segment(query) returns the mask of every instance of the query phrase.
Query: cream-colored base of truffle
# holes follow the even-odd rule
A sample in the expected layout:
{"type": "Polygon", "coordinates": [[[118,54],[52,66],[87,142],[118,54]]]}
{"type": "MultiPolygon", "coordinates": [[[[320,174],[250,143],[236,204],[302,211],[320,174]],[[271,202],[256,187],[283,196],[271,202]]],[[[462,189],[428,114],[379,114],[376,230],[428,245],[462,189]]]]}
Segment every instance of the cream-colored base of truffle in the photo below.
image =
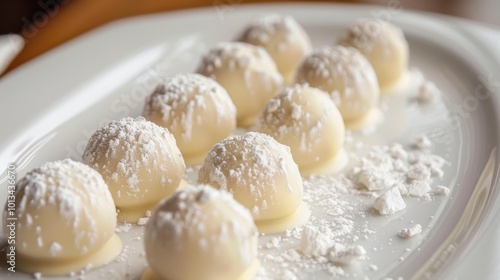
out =
{"type": "Polygon", "coordinates": [[[284,82],[283,87],[288,86],[290,86],[294,84],[295,82],[295,71],[293,71],[287,74],[282,73],[283,79],[284,82]]]}
{"type": "Polygon", "coordinates": [[[71,272],[77,273],[86,267],[96,268],[101,267],[115,259],[120,253],[123,247],[121,239],[114,233],[108,241],[102,248],[95,252],[86,256],[80,258],[65,260],[36,260],[32,258],[21,255],[17,255],[17,263],[20,271],[31,273],[39,272],[44,276],[63,276],[67,275],[71,272]]]}
{"type": "Polygon", "coordinates": [[[316,165],[304,168],[300,168],[300,172],[302,176],[316,175],[336,173],[343,169],[347,165],[348,161],[348,157],[346,151],[342,148],[337,154],[336,156],[326,162],[322,162],[316,165]]]}
{"type": "Polygon", "coordinates": [[[273,220],[256,221],[255,223],[258,229],[259,233],[271,234],[276,233],[280,233],[286,230],[301,226],[305,224],[309,219],[311,212],[308,206],[303,201],[301,203],[295,212],[288,216],[282,218],[272,219],[273,220]]]}
{"type": "Polygon", "coordinates": [[[363,116],[355,120],[350,120],[352,121],[345,122],[345,126],[346,130],[361,130],[366,128],[374,124],[380,120],[382,118],[383,114],[381,110],[377,107],[372,109],[367,113],[363,116]]]}
{"type": "Polygon", "coordinates": [[[380,87],[380,91],[382,95],[390,95],[401,92],[409,85],[409,76],[408,71],[404,72],[401,77],[395,81],[391,83],[380,87]]]}
{"type": "MultiPolygon", "coordinates": [[[[255,259],[249,267],[243,272],[241,276],[234,280],[249,280],[253,278],[257,273],[258,270],[260,266],[260,263],[258,259],[255,259]]],[[[141,280],[161,280],[161,277],[157,276],[149,266],[144,272],[141,278],[141,280]]]]}
{"type": "Polygon", "coordinates": [[[183,156],[184,160],[187,165],[198,165],[203,163],[209,151],[206,151],[206,153],[190,156],[183,156]]]}
{"type": "MultiPolygon", "coordinates": [[[[119,207],[118,209],[119,211],[117,217],[118,222],[137,223],[139,219],[145,217],[147,211],[152,211],[156,206],[162,198],[158,199],[160,200],[147,204],[144,204],[132,207],[119,207]]],[[[188,184],[185,180],[182,179],[178,187],[178,188],[182,188],[188,184]]]]}
{"type": "Polygon", "coordinates": [[[237,122],[237,127],[244,128],[250,128],[256,124],[258,116],[257,114],[256,116],[244,118],[242,119],[238,119],[237,122]]]}
{"type": "Polygon", "coordinates": [[[182,188],[188,185],[189,185],[188,182],[183,179],[182,179],[178,187],[178,189],[182,188]]]}

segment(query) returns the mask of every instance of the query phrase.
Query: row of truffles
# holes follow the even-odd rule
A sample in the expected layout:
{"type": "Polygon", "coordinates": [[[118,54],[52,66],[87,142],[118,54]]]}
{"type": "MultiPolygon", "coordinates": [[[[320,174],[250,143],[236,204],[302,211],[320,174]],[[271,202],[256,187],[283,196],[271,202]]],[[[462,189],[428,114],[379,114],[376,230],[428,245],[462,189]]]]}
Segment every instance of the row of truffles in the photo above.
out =
{"type": "Polygon", "coordinates": [[[145,228],[144,235],[145,252],[149,267],[143,275],[142,280],[155,279],[220,279],[224,280],[241,279],[251,279],[258,269],[259,263],[257,259],[258,233],[277,233],[298,226],[304,225],[309,219],[310,211],[302,200],[303,192],[302,180],[298,167],[293,161],[289,148],[279,143],[269,136],[254,131],[228,138],[216,144],[205,159],[198,176],[198,186],[189,186],[179,189],[170,197],[161,201],[154,211],[145,228]]]}
{"type": "Polygon", "coordinates": [[[181,74],[168,78],[147,98],[142,117],[116,120],[98,129],[90,138],[80,163],[69,160],[49,162],[30,172],[16,184],[16,207],[18,211],[18,267],[23,271],[48,275],[62,275],[89,267],[99,267],[113,260],[121,251],[122,243],[114,231],[117,221],[136,222],[148,210],[155,209],[145,229],[145,246],[149,268],[143,279],[245,279],[254,274],[257,267],[257,233],[277,233],[306,223],[311,212],[303,202],[302,175],[335,172],[347,164],[343,148],[345,129],[365,127],[376,119],[379,94],[404,81],[408,57],[408,46],[400,30],[390,24],[376,20],[362,20],[348,30],[336,46],[312,50],[309,37],[293,18],[274,15],[258,19],[245,30],[237,42],[220,43],[203,57],[196,74],[181,74]],[[197,180],[198,186],[187,186],[183,179],[186,166],[185,161],[190,164],[202,163],[197,180]],[[237,126],[250,127],[257,131],[231,137],[237,126]]]}
{"type": "Polygon", "coordinates": [[[82,160],[89,165],[69,160],[50,162],[30,172],[18,182],[16,196],[19,224],[18,242],[22,244],[18,256],[20,270],[47,275],[65,275],[89,267],[99,267],[113,260],[121,251],[122,243],[113,231],[118,221],[136,222],[147,210],[155,209],[145,232],[146,255],[151,269],[145,276],[173,279],[198,279],[201,274],[207,279],[234,279],[237,274],[252,275],[256,270],[257,233],[277,233],[305,224],[309,219],[310,211],[303,201],[302,177],[288,147],[279,143],[271,137],[255,131],[227,138],[215,145],[206,158],[199,173],[198,182],[207,186],[183,186],[182,181],[185,166],[173,136],[167,130],[140,117],[135,119],[129,118],[114,121],[96,131],[89,140],[82,160]],[[199,263],[203,270],[194,270],[184,278],[177,274],[181,265],[199,263]],[[159,260],[168,260],[168,265],[159,260]],[[233,269],[220,269],[227,266],[233,269]]]}
{"type": "Polygon", "coordinates": [[[173,134],[187,164],[200,164],[213,144],[230,136],[237,126],[250,128],[272,136],[281,143],[291,147],[293,156],[303,175],[336,171],[345,165],[345,155],[342,150],[345,129],[361,129],[375,123],[382,115],[378,107],[381,86],[388,88],[396,84],[405,76],[408,57],[408,46],[401,31],[390,24],[379,20],[360,20],[339,39],[339,45],[331,47],[325,46],[312,51],[310,39],[302,27],[290,16],[269,15],[257,19],[244,31],[237,42],[221,42],[206,53],[202,58],[196,74],[180,74],[166,79],[147,99],[143,114],[146,119],[166,128],[173,134]],[[328,95],[332,102],[326,102],[324,94],[328,95]],[[288,93],[297,92],[292,99],[288,93]],[[337,118],[340,111],[341,123],[337,118]],[[324,110],[314,111],[322,106],[324,110]]]}

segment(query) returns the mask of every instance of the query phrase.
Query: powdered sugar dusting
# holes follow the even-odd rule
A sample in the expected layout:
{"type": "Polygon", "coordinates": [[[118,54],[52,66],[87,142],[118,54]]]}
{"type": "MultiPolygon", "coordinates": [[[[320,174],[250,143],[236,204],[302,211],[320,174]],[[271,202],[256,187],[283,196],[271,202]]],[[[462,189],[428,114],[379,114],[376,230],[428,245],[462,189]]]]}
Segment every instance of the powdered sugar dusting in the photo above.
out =
{"type": "MultiPolygon", "coordinates": [[[[306,277],[312,271],[321,271],[321,275],[332,278],[356,277],[345,270],[347,264],[368,260],[367,248],[360,244],[364,242],[373,242],[373,236],[377,234],[377,229],[371,227],[370,223],[366,222],[368,217],[374,215],[373,208],[382,215],[389,217],[400,214],[407,207],[407,203],[413,203],[416,198],[425,204],[436,193],[437,187],[432,191],[433,180],[437,178],[438,172],[431,172],[432,169],[443,170],[446,161],[426,148],[422,150],[410,143],[407,148],[401,144],[396,143],[391,145],[366,147],[369,148],[363,157],[356,158],[347,174],[311,176],[304,179],[304,202],[316,206],[311,219],[306,225],[270,238],[261,249],[260,258],[266,267],[265,276],[261,274],[257,279],[275,279],[286,273],[298,278],[306,277]]],[[[405,238],[423,232],[416,225],[405,230],[405,238]]],[[[367,270],[375,271],[379,268],[374,264],[368,265],[367,270]]],[[[354,148],[360,146],[351,141],[350,145],[354,148]]],[[[379,247],[374,247],[370,250],[377,251],[379,247]]]]}
{"type": "Polygon", "coordinates": [[[393,187],[375,200],[374,204],[374,208],[379,211],[379,213],[383,215],[392,214],[396,212],[400,211],[406,208],[406,205],[401,195],[400,191],[398,187],[393,187]]]}
{"type": "Polygon", "coordinates": [[[404,239],[407,239],[412,237],[422,232],[422,226],[419,224],[415,224],[414,226],[407,228],[403,228],[398,234],[398,236],[404,239]]]}
{"type": "MultiPolygon", "coordinates": [[[[357,184],[360,188],[365,188],[372,191],[386,190],[397,186],[403,195],[424,196],[430,191],[430,185],[433,179],[442,177],[443,173],[442,167],[446,162],[444,159],[436,155],[420,150],[413,150],[407,151],[397,144],[390,146],[374,146],[369,153],[361,159],[360,165],[351,169],[350,176],[357,184]]],[[[417,142],[421,142],[421,139],[425,136],[417,136],[417,142]]],[[[430,142],[424,146],[430,146],[430,142]]],[[[426,141],[430,140],[425,137],[426,141]]]]}

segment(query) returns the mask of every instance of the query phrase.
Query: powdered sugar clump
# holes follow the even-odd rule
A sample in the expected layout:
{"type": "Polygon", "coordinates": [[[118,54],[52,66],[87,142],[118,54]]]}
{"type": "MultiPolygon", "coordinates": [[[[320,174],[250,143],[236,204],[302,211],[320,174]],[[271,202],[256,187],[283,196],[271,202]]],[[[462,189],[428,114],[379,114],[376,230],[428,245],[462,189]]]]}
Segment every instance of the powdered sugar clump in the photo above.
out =
{"type": "Polygon", "coordinates": [[[423,136],[417,136],[416,143],[420,143],[417,147],[423,150],[416,150],[406,151],[398,143],[391,146],[374,146],[367,155],[361,158],[360,166],[356,166],[351,169],[350,176],[360,188],[365,188],[370,191],[379,191],[398,187],[402,195],[408,195],[422,197],[427,196],[431,189],[430,185],[432,182],[433,178],[441,178],[444,173],[442,169],[446,162],[443,158],[425,151],[431,144],[427,137],[423,136]]]}
{"type": "Polygon", "coordinates": [[[404,239],[406,239],[414,236],[421,233],[422,231],[422,226],[419,224],[415,224],[414,226],[407,228],[403,228],[398,234],[398,236],[404,239]]]}
{"type": "Polygon", "coordinates": [[[425,77],[421,71],[417,69],[411,69],[410,71],[411,77],[413,81],[413,86],[415,87],[414,100],[421,104],[430,104],[436,101],[441,95],[441,91],[435,83],[425,78],[425,77]]]}
{"type": "Polygon", "coordinates": [[[333,262],[340,263],[349,263],[356,259],[361,259],[366,255],[366,251],[362,246],[356,245],[345,245],[334,241],[335,236],[328,227],[318,227],[306,226],[303,230],[300,245],[300,252],[307,256],[317,258],[324,257],[333,262]]]}
{"type": "Polygon", "coordinates": [[[396,212],[400,211],[406,208],[406,205],[399,191],[398,187],[393,187],[375,200],[374,204],[374,208],[379,211],[380,214],[385,215],[392,214],[396,212]]]}
{"type": "Polygon", "coordinates": [[[434,194],[438,195],[447,196],[449,195],[451,191],[450,190],[448,187],[440,185],[439,185],[434,188],[434,194]]]}

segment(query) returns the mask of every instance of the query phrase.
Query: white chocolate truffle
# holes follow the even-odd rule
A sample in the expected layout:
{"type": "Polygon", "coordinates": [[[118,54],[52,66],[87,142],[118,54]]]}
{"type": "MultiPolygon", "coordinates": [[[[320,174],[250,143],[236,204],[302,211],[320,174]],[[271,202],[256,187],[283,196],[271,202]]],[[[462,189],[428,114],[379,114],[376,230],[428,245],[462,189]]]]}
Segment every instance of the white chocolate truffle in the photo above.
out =
{"type": "Polygon", "coordinates": [[[185,161],[192,164],[201,163],[208,152],[214,144],[229,136],[236,127],[236,109],[225,89],[212,79],[198,74],[179,74],[168,79],[156,88],[152,94],[147,98],[144,113],[145,118],[169,130],[173,135],[185,161]]]}
{"type": "Polygon", "coordinates": [[[171,197],[160,202],[147,223],[144,234],[145,250],[148,263],[157,279],[165,279],[188,280],[195,279],[218,280],[228,280],[241,279],[244,274],[251,274],[256,272],[258,239],[257,229],[248,210],[235,201],[228,193],[216,190],[208,186],[202,185],[198,186],[188,186],[174,193],[171,197]]]}
{"type": "Polygon", "coordinates": [[[154,208],[158,201],[171,194],[178,188],[184,174],[185,166],[182,156],[171,133],[166,129],[146,120],[141,117],[135,118],[125,118],[111,122],[97,130],[90,138],[83,155],[83,161],[100,173],[108,185],[116,205],[120,211],[118,217],[119,221],[135,222],[144,215],[145,211],[154,208]]]}
{"type": "Polygon", "coordinates": [[[283,84],[283,79],[278,71],[274,62],[267,52],[261,47],[239,42],[227,42],[220,43],[203,57],[202,61],[198,68],[197,72],[205,76],[211,77],[226,89],[234,104],[237,110],[237,122],[238,126],[249,126],[253,125],[259,112],[267,101],[274,96],[283,84]]]}
{"type": "Polygon", "coordinates": [[[4,222],[6,226],[12,223],[17,223],[15,239],[17,264],[20,270],[31,273],[40,272],[46,275],[64,275],[72,271],[78,271],[90,264],[94,267],[99,267],[111,261],[121,252],[122,246],[121,242],[114,232],[117,221],[114,202],[106,184],[100,174],[85,164],[66,159],[61,161],[49,162],[31,171],[16,184],[15,207],[7,203],[4,212],[4,222]],[[15,212],[11,216],[9,208],[14,208],[15,212]],[[11,220],[17,216],[17,221],[11,220]]]}
{"type": "Polygon", "coordinates": [[[310,38],[304,30],[293,17],[272,14],[258,18],[251,23],[241,36],[240,41],[264,47],[275,62],[279,71],[282,75],[287,83],[292,82],[297,67],[305,56],[309,54],[312,50],[310,38]]]}
{"type": "Polygon", "coordinates": [[[315,173],[325,173],[341,169],[346,163],[345,156],[342,160],[345,129],[342,117],[333,101],[324,91],[311,87],[306,84],[301,85],[297,84],[291,87],[284,88],[277,96],[270,100],[262,111],[259,118],[259,131],[271,136],[281,143],[290,147],[294,160],[298,165],[303,176],[315,173]]]}
{"type": "Polygon", "coordinates": [[[282,145],[270,136],[255,132],[249,132],[244,134],[228,138],[215,145],[205,160],[198,174],[198,183],[211,185],[218,189],[225,190],[232,194],[237,201],[250,210],[260,232],[269,233],[280,232],[306,222],[310,214],[302,202],[303,194],[302,179],[297,165],[293,160],[289,147],[282,145]]]}
{"type": "Polygon", "coordinates": [[[365,57],[355,49],[350,47],[337,46],[333,47],[322,47],[316,50],[302,62],[297,71],[296,81],[299,83],[307,83],[313,87],[317,87],[329,93],[331,97],[336,104],[347,126],[351,122],[355,122],[368,116],[372,110],[377,107],[379,98],[379,88],[376,75],[372,67],[365,57]]]}
{"type": "Polygon", "coordinates": [[[407,72],[409,51],[408,44],[401,29],[385,21],[376,19],[361,19],[356,22],[356,24],[349,28],[337,43],[347,46],[351,46],[359,50],[369,61],[375,70],[382,93],[388,92],[401,81],[403,80],[407,72]]]}

